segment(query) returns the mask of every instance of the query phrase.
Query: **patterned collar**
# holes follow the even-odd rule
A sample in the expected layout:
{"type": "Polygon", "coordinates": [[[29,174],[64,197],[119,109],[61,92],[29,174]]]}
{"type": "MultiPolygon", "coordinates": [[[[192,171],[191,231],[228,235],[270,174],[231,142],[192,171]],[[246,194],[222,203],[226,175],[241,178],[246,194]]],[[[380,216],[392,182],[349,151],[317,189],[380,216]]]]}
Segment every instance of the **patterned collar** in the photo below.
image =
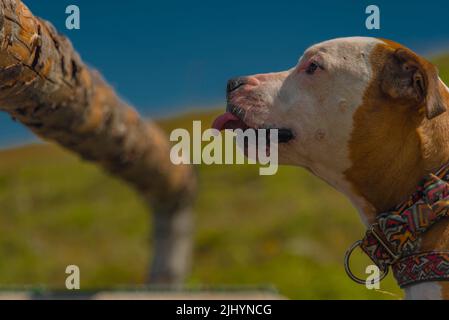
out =
{"type": "Polygon", "coordinates": [[[417,252],[421,235],[427,231],[441,219],[449,216],[449,163],[433,174],[429,174],[422,180],[417,189],[408,199],[390,211],[378,216],[375,223],[367,231],[363,240],[357,242],[348,250],[345,260],[345,269],[349,276],[356,282],[365,284],[365,280],[357,278],[350,270],[349,261],[352,251],[357,247],[361,248],[379,268],[383,273],[380,280],[386,276],[391,265],[395,277],[401,287],[420,282],[433,281],[449,281],[449,251],[417,252]]]}

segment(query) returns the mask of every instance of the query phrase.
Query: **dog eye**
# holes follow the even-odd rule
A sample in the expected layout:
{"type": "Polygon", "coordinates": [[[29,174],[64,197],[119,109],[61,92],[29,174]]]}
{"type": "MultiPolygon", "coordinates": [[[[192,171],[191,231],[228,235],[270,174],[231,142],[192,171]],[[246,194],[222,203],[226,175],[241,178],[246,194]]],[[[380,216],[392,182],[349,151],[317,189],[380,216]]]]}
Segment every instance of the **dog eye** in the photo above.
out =
{"type": "Polygon", "coordinates": [[[306,71],[307,74],[312,75],[314,74],[316,70],[320,67],[317,63],[313,62],[311,62],[307,68],[306,71]]]}

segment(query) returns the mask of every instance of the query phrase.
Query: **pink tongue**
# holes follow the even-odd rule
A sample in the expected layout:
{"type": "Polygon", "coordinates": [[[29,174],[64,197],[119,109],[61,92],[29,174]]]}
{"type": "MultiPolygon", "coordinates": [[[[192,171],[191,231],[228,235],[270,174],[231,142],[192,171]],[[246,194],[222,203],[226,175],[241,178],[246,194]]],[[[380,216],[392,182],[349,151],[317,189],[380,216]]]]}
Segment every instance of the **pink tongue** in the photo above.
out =
{"type": "Polygon", "coordinates": [[[226,112],[215,119],[211,127],[220,131],[226,129],[226,124],[230,123],[228,122],[236,121],[240,122],[241,121],[239,118],[232,114],[228,112],[226,112]]]}

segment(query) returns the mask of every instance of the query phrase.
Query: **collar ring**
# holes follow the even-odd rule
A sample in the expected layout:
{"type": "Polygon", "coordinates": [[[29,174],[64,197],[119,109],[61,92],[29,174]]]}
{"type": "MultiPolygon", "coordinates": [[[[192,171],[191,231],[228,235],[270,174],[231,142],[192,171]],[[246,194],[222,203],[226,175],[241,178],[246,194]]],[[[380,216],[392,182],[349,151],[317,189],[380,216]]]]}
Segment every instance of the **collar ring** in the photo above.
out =
{"type": "MultiPolygon", "coordinates": [[[[363,241],[359,240],[354,243],[347,251],[345,255],[344,265],[347,275],[355,282],[359,284],[366,285],[366,279],[362,279],[356,276],[352,271],[350,265],[350,259],[352,254],[357,247],[361,247],[363,241]]],[[[376,265],[381,271],[382,273],[379,278],[374,282],[376,283],[380,282],[388,275],[389,271],[389,268],[384,269],[376,265]]]]}

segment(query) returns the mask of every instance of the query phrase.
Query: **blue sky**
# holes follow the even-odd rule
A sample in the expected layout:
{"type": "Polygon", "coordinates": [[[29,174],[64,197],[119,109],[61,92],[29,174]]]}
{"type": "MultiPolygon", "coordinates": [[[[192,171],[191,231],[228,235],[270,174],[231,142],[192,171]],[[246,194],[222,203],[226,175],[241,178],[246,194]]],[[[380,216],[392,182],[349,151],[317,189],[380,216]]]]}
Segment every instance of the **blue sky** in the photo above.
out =
{"type": "MultiPolygon", "coordinates": [[[[226,80],[233,76],[286,69],[294,65],[305,48],[314,43],[336,37],[360,35],[389,38],[402,43],[423,54],[449,50],[449,2],[441,0],[415,1],[326,1],[261,1],[251,0],[241,1],[167,0],[163,1],[133,0],[124,1],[104,0],[23,0],[34,13],[52,22],[58,29],[69,37],[85,62],[99,70],[123,98],[147,116],[158,116],[200,108],[223,105],[226,80]],[[81,30],[65,30],[65,8],[71,4],[79,5],[81,12],[81,30]],[[370,4],[379,5],[381,12],[381,30],[367,30],[365,26],[365,8],[370,4]]],[[[18,124],[12,122],[7,115],[0,114],[0,146],[29,141],[33,136],[18,124]]]]}

